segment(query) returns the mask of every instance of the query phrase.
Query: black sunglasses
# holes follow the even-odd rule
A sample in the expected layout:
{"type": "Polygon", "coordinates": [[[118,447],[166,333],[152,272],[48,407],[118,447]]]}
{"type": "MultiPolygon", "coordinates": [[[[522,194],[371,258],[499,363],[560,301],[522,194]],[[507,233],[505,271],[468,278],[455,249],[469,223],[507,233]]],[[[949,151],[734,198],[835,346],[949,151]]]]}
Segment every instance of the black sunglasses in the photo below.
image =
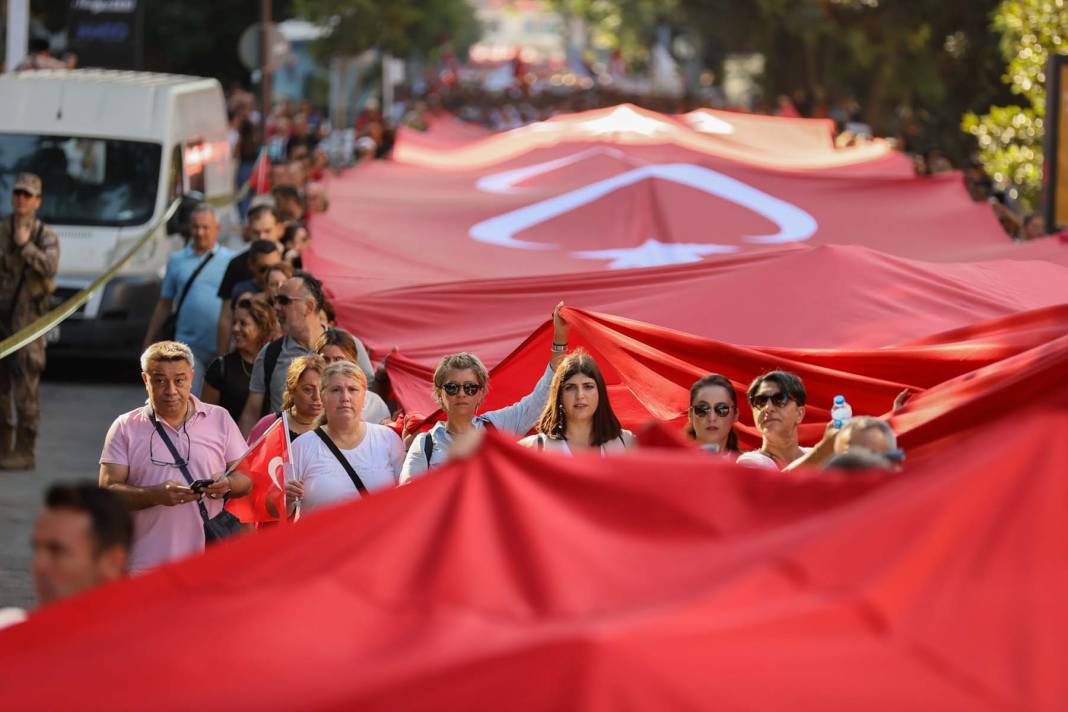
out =
{"type": "Polygon", "coordinates": [[[272,297],[271,300],[272,305],[279,305],[284,307],[296,301],[306,301],[309,299],[305,297],[293,297],[283,294],[279,294],[272,297]]]}
{"type": "Polygon", "coordinates": [[[252,299],[248,297],[243,297],[236,302],[235,308],[247,309],[251,308],[252,303],[252,299]]]}
{"type": "Polygon", "coordinates": [[[732,406],[725,402],[719,402],[714,405],[709,405],[705,403],[696,404],[692,406],[693,414],[698,417],[707,417],[713,410],[718,417],[727,417],[731,412],[732,406]]]}
{"type": "Polygon", "coordinates": [[[17,196],[28,197],[35,197],[31,192],[21,189],[17,189],[13,191],[13,195],[17,196]]]}
{"type": "Polygon", "coordinates": [[[460,392],[461,388],[466,395],[473,396],[477,394],[483,387],[480,383],[466,382],[462,385],[455,382],[448,382],[441,386],[442,390],[449,396],[455,396],[460,392]]]}
{"type": "Polygon", "coordinates": [[[769,394],[759,394],[754,396],[749,399],[750,403],[753,408],[760,409],[766,406],[769,402],[776,407],[780,408],[785,406],[791,400],[791,396],[784,392],[769,394]]]}

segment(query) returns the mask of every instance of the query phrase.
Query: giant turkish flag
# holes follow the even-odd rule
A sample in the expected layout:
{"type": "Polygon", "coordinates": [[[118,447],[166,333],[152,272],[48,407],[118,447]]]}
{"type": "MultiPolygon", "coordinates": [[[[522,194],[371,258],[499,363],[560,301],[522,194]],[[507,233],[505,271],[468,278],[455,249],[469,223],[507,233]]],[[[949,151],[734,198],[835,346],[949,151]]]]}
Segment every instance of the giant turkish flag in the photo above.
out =
{"type": "Polygon", "coordinates": [[[428,367],[446,352],[475,351],[491,366],[501,361],[548,315],[556,301],[735,344],[798,348],[877,348],[1068,301],[1068,246],[1055,238],[1020,246],[1010,244],[987,205],[970,201],[957,174],[917,179],[907,159],[881,142],[839,151],[832,146],[830,122],[704,111],[673,117],[625,106],[567,116],[496,135],[484,135],[444,118],[426,134],[402,133],[394,161],[364,164],[332,182],[332,211],[316,219],[308,267],[326,280],[342,324],[362,338],[378,361],[396,349],[409,361],[428,367]]]}
{"type": "Polygon", "coordinates": [[[831,143],[830,122],[748,116],[723,112],[702,112],[674,118],[627,105],[564,117],[487,137],[441,142],[400,138],[393,161],[364,163],[331,184],[332,209],[313,223],[314,241],[305,263],[341,296],[348,297],[402,286],[460,280],[566,274],[704,262],[725,256],[830,244],[854,244],[905,257],[942,261],[959,260],[978,248],[1007,243],[988,205],[971,202],[957,173],[930,178],[913,177],[909,161],[880,142],[837,151],[831,143]]]}

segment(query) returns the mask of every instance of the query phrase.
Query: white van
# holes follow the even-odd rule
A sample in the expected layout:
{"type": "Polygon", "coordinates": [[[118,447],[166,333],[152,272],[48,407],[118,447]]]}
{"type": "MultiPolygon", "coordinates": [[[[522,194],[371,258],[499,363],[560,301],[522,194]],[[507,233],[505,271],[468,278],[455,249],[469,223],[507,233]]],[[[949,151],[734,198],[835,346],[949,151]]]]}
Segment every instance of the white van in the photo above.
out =
{"type": "MultiPolygon", "coordinates": [[[[38,217],[55,229],[60,239],[60,262],[54,305],[64,301],[106,270],[163,214],[174,198],[196,190],[217,206],[232,204],[234,173],[223,92],[217,80],[183,76],[103,70],[42,70],[0,75],[0,213],[9,213],[14,176],[23,171],[37,173],[43,181],[43,201],[38,217]]],[[[147,324],[157,299],[167,258],[183,242],[160,225],[155,236],[118,275],[61,325],[51,351],[126,358],[139,352],[147,324]]]]}

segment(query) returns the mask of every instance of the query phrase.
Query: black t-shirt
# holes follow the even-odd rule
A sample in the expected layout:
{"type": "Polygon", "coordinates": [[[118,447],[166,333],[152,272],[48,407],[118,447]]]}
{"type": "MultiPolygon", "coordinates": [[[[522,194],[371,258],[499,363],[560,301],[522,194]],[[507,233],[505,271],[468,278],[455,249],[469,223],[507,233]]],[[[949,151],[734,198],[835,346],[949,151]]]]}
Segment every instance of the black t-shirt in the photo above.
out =
{"type": "Polygon", "coordinates": [[[218,390],[220,394],[219,405],[225,408],[231,415],[235,422],[240,422],[240,418],[249,394],[249,383],[253,364],[244,362],[239,353],[234,351],[222,357],[216,358],[209,367],[205,375],[205,382],[218,390]]]}
{"type": "Polygon", "coordinates": [[[219,298],[223,300],[227,300],[231,299],[233,288],[240,282],[253,278],[248,262],[248,249],[233,257],[228,265],[217,293],[219,298]]]}

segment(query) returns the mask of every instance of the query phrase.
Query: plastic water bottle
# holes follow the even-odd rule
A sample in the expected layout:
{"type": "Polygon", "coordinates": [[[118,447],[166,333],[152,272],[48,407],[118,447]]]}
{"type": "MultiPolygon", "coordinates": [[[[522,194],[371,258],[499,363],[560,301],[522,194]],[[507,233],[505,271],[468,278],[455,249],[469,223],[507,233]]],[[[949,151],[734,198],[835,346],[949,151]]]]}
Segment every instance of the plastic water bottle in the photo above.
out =
{"type": "Polygon", "coordinates": [[[830,412],[835,428],[841,428],[845,422],[849,420],[852,416],[852,408],[845,399],[843,395],[836,395],[833,400],[833,405],[830,412]]]}

